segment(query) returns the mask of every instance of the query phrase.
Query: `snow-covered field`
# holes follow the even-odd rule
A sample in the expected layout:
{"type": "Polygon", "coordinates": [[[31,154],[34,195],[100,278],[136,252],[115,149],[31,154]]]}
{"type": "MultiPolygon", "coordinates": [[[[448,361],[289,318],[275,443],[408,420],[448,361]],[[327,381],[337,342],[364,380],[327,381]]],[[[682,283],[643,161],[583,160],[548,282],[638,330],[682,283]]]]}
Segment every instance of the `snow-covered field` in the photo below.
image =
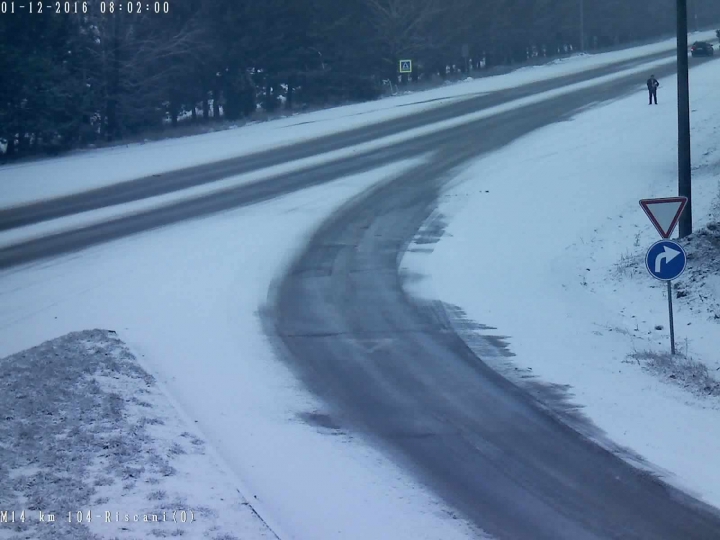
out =
{"type": "MultiPolygon", "coordinates": [[[[659,237],[638,204],[639,199],[677,195],[677,133],[676,78],[661,80],[658,106],[648,106],[646,92],[579,114],[570,121],[544,128],[465,168],[445,195],[428,228],[446,222],[445,232],[430,254],[410,251],[401,262],[407,270],[427,277],[418,284],[408,285],[413,293],[460,307],[472,321],[495,328],[479,334],[506,336],[513,358],[489,359],[504,365],[506,370],[558,385],[569,385],[569,397],[614,441],[637,452],[674,483],[720,507],[720,285],[717,274],[720,257],[720,235],[716,225],[688,243],[688,271],[676,282],[675,317],[677,348],[686,358],[669,359],[668,311],[664,285],[649,276],[644,265],[645,251],[659,237]]],[[[719,63],[711,62],[690,71],[694,170],[694,225],[697,230],[720,219],[720,102],[718,91],[719,63]]]]}
{"type": "MultiPolygon", "coordinates": [[[[275,357],[271,344],[267,343],[257,311],[266,301],[270,284],[323,219],[340,204],[373,185],[418,163],[414,160],[342,180],[281,199],[113,242],[75,254],[0,273],[0,359],[80,329],[101,328],[115,330],[148,372],[176,399],[181,417],[166,421],[175,429],[153,445],[164,455],[166,445],[176,441],[188,448],[178,436],[185,430],[206,441],[206,449],[214,449],[233,474],[226,476],[283,540],[294,538],[392,539],[405,538],[454,540],[476,536],[444,506],[377,452],[344,431],[321,425],[324,411],[275,357]]],[[[171,478],[173,487],[152,488],[167,492],[166,502],[174,503],[175,490],[193,493],[186,502],[222,512],[225,520],[244,521],[243,510],[208,502],[200,488],[214,482],[213,465],[200,455],[190,454],[196,474],[171,478]]],[[[124,494],[117,493],[101,507],[131,513],[144,497],[146,486],[141,480],[124,494]]],[[[123,538],[129,535],[99,525],[95,533],[123,538]]],[[[11,359],[0,360],[0,374],[12,369],[11,359]]],[[[172,417],[171,412],[150,411],[146,415],[172,417]]],[[[148,513],[162,503],[147,500],[148,513]]],[[[244,540],[261,537],[232,533],[244,540]]]]}
{"type": "MultiPolygon", "coordinates": [[[[7,207],[43,198],[49,198],[82,191],[128,180],[247,154],[407,115],[415,114],[451,100],[469,98],[480,94],[524,85],[532,82],[574,73],[641,56],[673,49],[675,40],[667,40],[660,43],[597,55],[582,55],[543,66],[529,67],[501,76],[480,79],[431,90],[393,97],[371,102],[328,109],[216,133],[74,153],[65,157],[0,167],[0,207],[7,207]]],[[[713,38],[712,31],[692,35],[691,40],[713,38]]]]}

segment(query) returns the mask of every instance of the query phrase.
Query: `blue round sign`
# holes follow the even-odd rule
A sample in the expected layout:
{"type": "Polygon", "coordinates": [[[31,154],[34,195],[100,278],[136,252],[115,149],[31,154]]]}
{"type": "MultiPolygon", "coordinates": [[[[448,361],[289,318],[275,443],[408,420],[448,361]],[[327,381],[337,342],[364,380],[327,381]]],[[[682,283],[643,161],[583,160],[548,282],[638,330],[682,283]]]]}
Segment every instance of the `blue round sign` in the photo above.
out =
{"type": "Polygon", "coordinates": [[[687,260],[687,255],[683,248],[676,242],[668,240],[661,240],[652,245],[648,250],[645,261],[648,272],[655,278],[662,281],[669,281],[677,278],[684,272],[687,260]]]}

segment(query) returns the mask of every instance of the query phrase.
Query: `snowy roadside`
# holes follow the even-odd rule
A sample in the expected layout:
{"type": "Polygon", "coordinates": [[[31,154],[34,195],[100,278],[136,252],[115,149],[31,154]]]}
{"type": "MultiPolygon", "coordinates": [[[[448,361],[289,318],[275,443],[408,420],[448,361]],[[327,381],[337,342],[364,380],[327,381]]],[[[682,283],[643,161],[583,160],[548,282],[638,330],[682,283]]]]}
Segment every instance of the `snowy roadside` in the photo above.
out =
{"type": "MultiPolygon", "coordinates": [[[[238,129],[155,142],[79,152],[65,157],[0,167],[0,205],[7,207],[35,200],[75,193],[136,178],[244,155],[293,143],[413,114],[438,106],[449,100],[458,100],[588,70],[654,53],[673,50],[674,40],[665,40],[659,43],[613,52],[573,57],[564,61],[519,70],[499,76],[467,81],[434,89],[368,102],[301,114],[264,123],[251,124],[238,129]]],[[[692,39],[713,38],[712,31],[693,34],[692,39]]]]}
{"type": "Polygon", "coordinates": [[[93,330],[69,334],[0,360],[0,511],[0,538],[36,540],[53,539],[150,538],[182,536],[220,540],[243,540],[276,538],[234,486],[231,477],[196,432],[195,427],[172,406],[154,378],[145,372],[113,331],[93,330]]]}
{"type": "MultiPolygon", "coordinates": [[[[277,357],[264,332],[257,310],[266,304],[269,287],[327,215],[349,199],[421,162],[411,160],[340,180],[279,199],[115,241],[73,254],[0,272],[0,358],[74,331],[91,328],[112,328],[133,352],[144,369],[166,388],[182,411],[186,411],[209,452],[212,448],[232,472],[226,481],[237,488],[280,538],[364,540],[372,539],[460,540],[479,536],[433,495],[377,451],[353,435],[327,422],[323,405],[313,398],[277,357]]],[[[200,478],[195,495],[187,498],[187,508],[195,504],[221,511],[206,502],[203,490],[211,484],[200,478]]],[[[121,512],[137,501],[117,499],[105,503],[121,512]]],[[[171,445],[184,428],[178,428],[164,439],[171,445]]],[[[226,513],[224,519],[244,519],[240,513],[226,513]]],[[[171,488],[164,488],[171,503],[175,497],[171,488]]],[[[153,500],[147,509],[160,505],[153,500]]]]}
{"type": "Polygon", "coordinates": [[[717,63],[711,62],[690,71],[694,168],[693,190],[696,236],[687,243],[690,257],[687,270],[674,289],[676,340],[682,355],[669,364],[668,314],[664,286],[649,276],[644,267],[645,250],[659,238],[637,202],[643,198],[670,196],[677,194],[676,78],[662,79],[658,106],[648,106],[645,92],[583,112],[567,122],[544,128],[465,168],[443,196],[438,208],[400,264],[406,272],[426,278],[407,285],[409,292],[422,298],[442,301],[458,315],[458,326],[487,325],[466,334],[479,356],[518,383],[541,393],[540,382],[557,397],[553,406],[589,417],[602,432],[586,432],[604,442],[610,440],[642,457],[644,466],[713,505],[720,506],[720,387],[720,338],[717,228],[711,229],[720,216],[720,103],[717,98],[717,63]],[[427,238],[435,230],[435,241],[427,238]]]}

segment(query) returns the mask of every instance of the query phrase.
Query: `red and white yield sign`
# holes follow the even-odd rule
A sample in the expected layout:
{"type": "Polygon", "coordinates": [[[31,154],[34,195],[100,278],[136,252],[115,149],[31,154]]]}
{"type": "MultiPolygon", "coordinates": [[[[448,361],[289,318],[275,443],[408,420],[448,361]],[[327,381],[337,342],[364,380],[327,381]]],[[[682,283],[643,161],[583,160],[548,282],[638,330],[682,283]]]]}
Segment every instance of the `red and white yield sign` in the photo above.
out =
{"type": "Polygon", "coordinates": [[[687,197],[673,197],[669,198],[646,199],[638,201],[639,203],[662,238],[669,238],[674,230],[683,211],[688,201],[687,197]]]}

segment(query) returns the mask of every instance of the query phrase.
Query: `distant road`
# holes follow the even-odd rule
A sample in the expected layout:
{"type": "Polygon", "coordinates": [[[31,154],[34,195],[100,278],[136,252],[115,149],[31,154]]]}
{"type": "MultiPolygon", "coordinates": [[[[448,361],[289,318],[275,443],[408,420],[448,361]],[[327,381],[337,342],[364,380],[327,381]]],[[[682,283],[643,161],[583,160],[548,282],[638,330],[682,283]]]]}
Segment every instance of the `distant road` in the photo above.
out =
{"type": "MultiPolygon", "coordinates": [[[[357,154],[293,172],[279,174],[270,178],[123,217],[110,219],[100,224],[47,236],[0,249],[0,269],[55,256],[182,221],[257,203],[391,163],[436,151],[470,144],[471,156],[478,156],[489,148],[477,143],[492,140],[495,148],[510,142],[520,134],[502,129],[508,118],[520,115],[527,120],[524,133],[568,116],[588,105],[610,99],[637,89],[644,84],[644,77],[635,75],[625,77],[538,104],[526,106],[449,129],[435,132],[380,149],[357,154]],[[536,113],[550,106],[553,113],[550,117],[536,113]]],[[[79,212],[131,201],[187,187],[205,184],[229,176],[278,164],[342,147],[395,133],[397,120],[291,146],[294,153],[276,150],[166,174],[162,178],[142,179],[80,194],[0,212],[0,223],[5,230],[79,212]]],[[[444,115],[461,115],[530,95],[588,79],[592,75],[598,77],[641,63],[668,56],[654,55],[642,59],[592,71],[486,95],[420,114],[425,123],[446,119],[444,115]]],[[[674,73],[674,65],[654,70],[659,78],[674,73]]],[[[418,126],[418,121],[412,116],[401,120],[406,130],[418,126]]],[[[693,66],[705,62],[694,61],[693,66]]]]}
{"type": "Polygon", "coordinates": [[[135,201],[209,183],[226,178],[338,150],[409,130],[493,107],[513,100],[588,80],[659,59],[672,57],[672,53],[664,52],[645,56],[580,73],[538,82],[515,88],[495,92],[435,107],[423,112],[355,129],[273,149],[226,160],[157,175],[153,175],[81,193],[15,207],[11,209],[0,210],[0,232],[14,228],[87,211],[135,201]]]}

